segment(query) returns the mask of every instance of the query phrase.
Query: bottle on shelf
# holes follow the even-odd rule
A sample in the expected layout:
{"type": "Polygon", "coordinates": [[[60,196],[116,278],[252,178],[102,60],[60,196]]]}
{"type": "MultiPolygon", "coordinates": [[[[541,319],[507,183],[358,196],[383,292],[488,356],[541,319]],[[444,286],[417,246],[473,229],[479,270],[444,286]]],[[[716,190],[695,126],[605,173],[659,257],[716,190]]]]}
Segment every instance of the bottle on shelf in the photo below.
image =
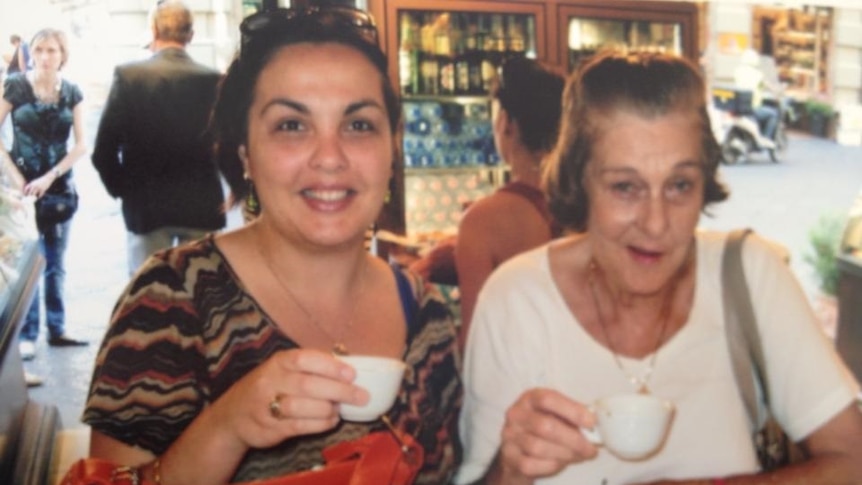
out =
{"type": "Polygon", "coordinates": [[[435,48],[436,27],[433,14],[426,12],[423,16],[422,26],[420,28],[420,63],[421,91],[423,94],[434,95],[439,94],[439,66],[434,52],[435,48]]]}
{"type": "Polygon", "coordinates": [[[525,27],[523,24],[524,19],[521,18],[517,15],[509,15],[508,18],[507,33],[506,38],[508,39],[507,46],[507,56],[521,57],[525,55],[526,50],[525,27]]]}
{"type": "Polygon", "coordinates": [[[455,94],[455,65],[452,53],[451,43],[452,31],[449,20],[449,13],[441,13],[436,20],[434,52],[438,65],[439,85],[439,93],[446,95],[455,94]]]}
{"type": "Polygon", "coordinates": [[[525,49],[525,55],[530,58],[533,59],[537,58],[536,37],[536,31],[535,18],[529,14],[525,19],[526,27],[525,40],[526,44],[525,49]]]}
{"type": "Polygon", "coordinates": [[[418,34],[418,26],[409,13],[400,12],[400,43],[398,56],[399,68],[399,77],[401,90],[403,94],[421,94],[420,55],[418,34]]]}
{"type": "Polygon", "coordinates": [[[481,67],[480,72],[482,80],[482,93],[490,93],[496,73],[495,54],[497,42],[494,32],[488,23],[490,19],[486,14],[480,17],[480,30],[482,38],[481,51],[481,67]]]}
{"type": "Polygon", "coordinates": [[[469,34],[467,25],[466,14],[459,14],[455,16],[454,31],[458,33],[454,49],[455,75],[455,90],[457,94],[471,94],[470,82],[469,53],[467,46],[469,34]]]}
{"type": "Polygon", "coordinates": [[[483,60],[482,48],[484,44],[484,36],[480,33],[476,14],[469,14],[467,22],[467,34],[465,46],[465,54],[468,71],[468,80],[469,84],[468,91],[471,94],[483,94],[484,90],[482,75],[482,58],[483,60]]]}

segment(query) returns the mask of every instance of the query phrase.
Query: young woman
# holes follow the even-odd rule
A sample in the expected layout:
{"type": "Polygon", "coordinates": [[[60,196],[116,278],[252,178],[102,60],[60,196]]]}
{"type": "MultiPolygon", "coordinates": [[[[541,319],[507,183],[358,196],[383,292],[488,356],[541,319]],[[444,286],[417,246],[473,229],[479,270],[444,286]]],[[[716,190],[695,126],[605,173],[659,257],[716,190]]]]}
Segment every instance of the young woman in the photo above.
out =
{"type": "Polygon", "coordinates": [[[235,202],[252,195],[258,200],[260,214],[243,228],[155,254],[142,268],[119,301],[97,362],[84,421],[92,426],[91,455],[142,468],[144,478],[160,477],[162,485],[213,483],[267,478],[311,468],[323,461],[320,452],[325,446],[385,428],[383,422],[357,423],[340,421],[338,411],[341,403],[362,404],[369,398],[365,390],[353,385],[354,371],[334,356],[334,351],[394,357],[405,361],[408,367],[399,396],[387,416],[395,426],[414,436],[426,455],[416,483],[446,483],[461,458],[455,428],[461,400],[454,323],[443,306],[423,286],[364,251],[365,234],[382,208],[392,172],[400,110],[370,16],[345,7],[266,11],[244,21],[241,51],[224,78],[214,113],[219,162],[231,186],[235,202]]]}
{"type": "MultiPolygon", "coordinates": [[[[13,144],[10,150],[0,144],[0,154],[3,169],[22,189],[25,195],[30,195],[38,199],[47,194],[75,193],[71,168],[87,153],[84,137],[84,119],[83,97],[79,87],[61,76],[61,70],[68,60],[68,45],[65,33],[52,29],[45,29],[36,33],[30,44],[33,66],[32,70],[11,75],[5,80],[3,98],[0,102],[0,124],[11,113],[13,128],[13,144]],[[75,137],[71,149],[66,149],[70,133],[75,137]]],[[[68,243],[71,220],[59,222],[37,218],[41,250],[46,262],[43,289],[49,346],[74,346],[87,344],[66,335],[63,290],[65,277],[64,256],[68,243]]],[[[39,294],[37,290],[20,333],[20,346],[22,358],[26,360],[34,357],[35,342],[39,334],[40,307],[39,294]]]]}

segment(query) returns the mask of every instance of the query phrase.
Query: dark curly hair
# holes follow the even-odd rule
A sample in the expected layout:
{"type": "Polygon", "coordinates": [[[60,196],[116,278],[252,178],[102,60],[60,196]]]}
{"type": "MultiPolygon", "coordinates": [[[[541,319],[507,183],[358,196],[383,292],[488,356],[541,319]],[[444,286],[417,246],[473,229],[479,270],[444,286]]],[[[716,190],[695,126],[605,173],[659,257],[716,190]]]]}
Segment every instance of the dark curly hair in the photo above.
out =
{"type": "Polygon", "coordinates": [[[243,165],[238,153],[239,146],[246,144],[248,133],[248,115],[257,81],[263,70],[281,48],[298,43],[340,43],[361,52],[375,67],[379,73],[384,102],[392,133],[396,134],[400,124],[401,110],[399,98],[388,75],[386,56],[376,43],[370,42],[366,34],[339,24],[332,24],[312,16],[304,16],[291,23],[288,28],[269,28],[243,39],[241,50],[232,62],[220,83],[217,97],[213,110],[210,125],[214,138],[215,159],[231,191],[230,205],[236,205],[248,195],[250,188],[244,177],[243,165]]]}
{"type": "Polygon", "coordinates": [[[645,117],[655,117],[674,111],[696,111],[701,121],[702,169],[705,177],[703,211],[711,204],[725,200],[730,193],[718,178],[717,170],[721,159],[720,148],[713,134],[706,108],[706,90],[704,81],[695,65],[684,58],[665,54],[641,52],[627,53],[604,51],[597,54],[583,64],[568,79],[563,98],[563,117],[560,137],[544,174],[543,184],[549,198],[550,211],[561,226],[577,232],[585,231],[588,223],[589,199],[584,186],[584,178],[598,130],[593,120],[595,115],[620,110],[636,113],[645,117]]]}

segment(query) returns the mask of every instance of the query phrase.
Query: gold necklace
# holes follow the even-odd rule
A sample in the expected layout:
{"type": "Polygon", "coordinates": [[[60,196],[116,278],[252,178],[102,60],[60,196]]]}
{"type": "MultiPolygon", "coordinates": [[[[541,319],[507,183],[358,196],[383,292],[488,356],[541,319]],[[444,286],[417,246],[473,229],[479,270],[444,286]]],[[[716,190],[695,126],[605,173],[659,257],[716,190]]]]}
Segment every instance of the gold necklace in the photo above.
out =
{"type": "Polygon", "coordinates": [[[364,293],[368,266],[367,257],[363,256],[363,265],[360,271],[360,277],[361,279],[359,291],[354,302],[350,317],[346,325],[344,325],[338,335],[336,336],[326,330],[317,318],[304,306],[296,295],[277,273],[274,269],[271,264],[267,264],[267,259],[264,254],[261,245],[257,244],[257,249],[264,263],[271,275],[290,298],[293,303],[297,306],[306,317],[319,331],[327,336],[333,344],[332,351],[334,355],[348,355],[349,351],[346,345],[342,340],[344,332],[349,331],[353,324],[360,301],[364,293]]]}
{"type": "Polygon", "coordinates": [[[589,264],[589,270],[588,281],[592,298],[603,335],[613,356],[615,362],[620,371],[625,375],[635,388],[638,394],[650,394],[648,384],[654,370],[657,357],[668,324],[669,316],[669,307],[666,303],[661,310],[662,323],[654,349],[646,370],[642,375],[638,376],[633,375],[626,370],[616,350],[613,342],[608,332],[599,303],[595,286],[595,276],[597,269],[597,265],[593,259],[589,264]]]}

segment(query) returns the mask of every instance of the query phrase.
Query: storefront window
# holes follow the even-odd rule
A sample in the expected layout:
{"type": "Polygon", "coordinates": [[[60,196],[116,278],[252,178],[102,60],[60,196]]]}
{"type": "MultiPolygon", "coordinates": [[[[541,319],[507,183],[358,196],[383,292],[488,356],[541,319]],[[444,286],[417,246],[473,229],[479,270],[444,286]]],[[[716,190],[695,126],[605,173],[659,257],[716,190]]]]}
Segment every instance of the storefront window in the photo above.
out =
{"type": "Polygon", "coordinates": [[[778,71],[778,76],[792,94],[804,99],[813,94],[824,93],[828,91],[829,78],[830,46],[832,31],[832,9],[822,7],[807,7],[799,9],[785,9],[770,7],[757,7],[754,12],[754,47],[763,54],[773,57],[778,71]]]}

